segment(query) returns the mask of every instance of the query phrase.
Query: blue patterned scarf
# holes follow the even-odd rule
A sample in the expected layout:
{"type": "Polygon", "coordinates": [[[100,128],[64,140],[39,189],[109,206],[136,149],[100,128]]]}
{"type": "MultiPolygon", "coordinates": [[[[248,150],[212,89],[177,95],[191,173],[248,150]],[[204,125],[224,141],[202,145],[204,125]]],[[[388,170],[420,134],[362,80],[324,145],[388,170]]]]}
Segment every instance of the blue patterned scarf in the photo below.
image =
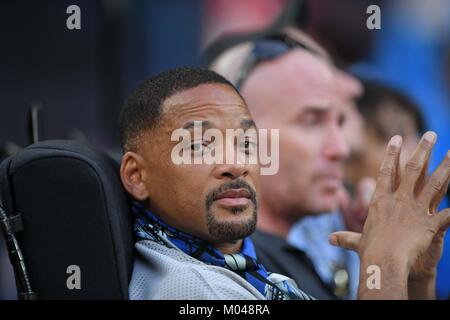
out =
{"type": "Polygon", "coordinates": [[[263,265],[258,263],[252,240],[248,237],[244,239],[241,252],[233,254],[223,254],[209,243],[186,233],[180,231],[168,225],[138,203],[134,201],[132,209],[136,218],[135,227],[135,232],[136,240],[150,240],[171,248],[180,250],[194,258],[208,264],[223,267],[233,271],[241,276],[252,285],[264,296],[269,300],[288,300],[293,299],[308,300],[313,299],[297,287],[296,283],[291,279],[279,274],[267,272],[263,265]]]}

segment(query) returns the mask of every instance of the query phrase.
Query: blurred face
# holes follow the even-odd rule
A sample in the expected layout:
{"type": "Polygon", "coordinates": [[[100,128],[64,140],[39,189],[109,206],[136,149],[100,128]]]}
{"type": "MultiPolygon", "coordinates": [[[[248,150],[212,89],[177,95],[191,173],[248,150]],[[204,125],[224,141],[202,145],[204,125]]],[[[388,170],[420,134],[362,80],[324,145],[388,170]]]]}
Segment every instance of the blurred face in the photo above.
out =
{"type": "Polygon", "coordinates": [[[403,170],[406,162],[412,154],[420,139],[418,133],[418,129],[412,117],[403,111],[393,102],[386,101],[383,109],[377,115],[377,121],[384,124],[387,137],[383,137],[369,125],[368,126],[366,142],[360,160],[361,164],[352,163],[353,170],[357,170],[356,178],[360,178],[367,176],[376,178],[378,173],[387,143],[390,137],[398,134],[403,137],[402,150],[400,161],[401,170],[403,170]]]}
{"type": "MultiPolygon", "coordinates": [[[[219,84],[205,84],[176,94],[164,101],[163,114],[160,125],[156,130],[151,130],[142,140],[136,156],[136,166],[141,167],[139,171],[142,193],[130,191],[135,197],[141,200],[149,199],[149,209],[156,214],[167,223],[181,230],[213,243],[231,242],[245,237],[253,232],[256,224],[256,218],[259,165],[238,164],[187,164],[175,165],[171,160],[171,151],[179,141],[171,141],[171,134],[175,129],[184,128],[194,130],[192,123],[197,120],[205,123],[203,130],[210,128],[218,129],[225,135],[225,129],[247,129],[254,125],[245,103],[230,86],[219,84]]],[[[194,158],[211,142],[195,139],[192,133],[192,140],[187,148],[194,158]]],[[[233,147],[235,155],[246,150],[238,149],[233,141],[227,141],[225,152],[233,147]]]]}
{"type": "Polygon", "coordinates": [[[343,133],[352,153],[356,151],[358,152],[365,146],[364,121],[355,103],[355,99],[361,95],[363,91],[363,88],[360,82],[355,78],[339,70],[336,70],[336,78],[338,85],[339,106],[343,109],[345,116],[345,122],[342,128],[343,133]]]}
{"type": "Polygon", "coordinates": [[[276,128],[280,130],[280,167],[277,175],[261,177],[262,202],[274,212],[299,217],[304,215],[322,213],[334,209],[337,205],[337,197],[343,178],[342,165],[350,150],[342,135],[341,126],[344,120],[344,108],[342,104],[348,93],[343,94],[338,84],[336,71],[324,61],[303,50],[296,49],[274,60],[259,65],[251,74],[243,86],[242,91],[255,121],[260,128],[276,128]]]}

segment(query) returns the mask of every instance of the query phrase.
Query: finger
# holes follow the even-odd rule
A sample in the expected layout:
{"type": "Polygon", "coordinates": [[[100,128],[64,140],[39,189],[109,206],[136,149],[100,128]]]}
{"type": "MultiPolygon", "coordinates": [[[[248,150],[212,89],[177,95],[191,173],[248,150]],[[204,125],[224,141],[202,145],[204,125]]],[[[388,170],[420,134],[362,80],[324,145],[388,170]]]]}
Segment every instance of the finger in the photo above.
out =
{"type": "Polygon", "coordinates": [[[450,150],[438,167],[431,176],[426,183],[423,189],[419,195],[419,200],[434,209],[433,207],[438,205],[444,196],[447,190],[448,185],[450,176],[450,150]]]}
{"type": "Polygon", "coordinates": [[[346,249],[356,251],[358,247],[361,236],[361,234],[359,233],[348,231],[338,231],[340,232],[335,232],[331,234],[329,238],[329,242],[331,245],[340,247],[346,249]]]}
{"type": "Polygon", "coordinates": [[[398,173],[398,164],[402,142],[402,137],[397,135],[392,137],[387,146],[382,163],[380,167],[378,176],[377,180],[376,193],[390,193],[394,190],[396,177],[398,173]]]}
{"type": "Polygon", "coordinates": [[[450,227],[450,208],[447,208],[436,214],[432,216],[432,218],[434,221],[437,230],[446,232],[445,231],[450,227]]]}
{"type": "Polygon", "coordinates": [[[438,195],[432,200],[430,207],[430,211],[434,213],[435,212],[436,212],[442,200],[443,200],[447,193],[449,187],[450,181],[450,176],[444,184],[444,187],[438,195]]]}
{"type": "MultiPolygon", "coordinates": [[[[439,193],[435,196],[431,202],[430,209],[431,212],[436,212],[442,200],[443,200],[447,193],[449,188],[450,180],[450,175],[447,180],[444,182],[444,186],[439,193]]],[[[448,153],[447,156],[448,157],[449,157],[448,153]]]]}
{"type": "Polygon", "coordinates": [[[426,184],[428,171],[429,162],[429,158],[428,158],[423,166],[423,167],[418,178],[417,179],[416,184],[414,188],[414,195],[416,195],[416,196],[420,194],[426,184]]]}
{"type": "Polygon", "coordinates": [[[407,162],[405,166],[405,171],[401,181],[399,189],[403,192],[410,193],[414,192],[418,181],[423,171],[427,169],[425,166],[429,158],[437,137],[435,133],[431,131],[427,131],[423,136],[410,159],[407,162]]]}
{"type": "Polygon", "coordinates": [[[392,178],[392,189],[393,191],[397,190],[400,184],[401,178],[400,179],[401,171],[400,165],[401,153],[400,155],[401,151],[400,149],[399,154],[395,161],[396,162],[395,165],[396,169],[393,177],[392,178]]]}

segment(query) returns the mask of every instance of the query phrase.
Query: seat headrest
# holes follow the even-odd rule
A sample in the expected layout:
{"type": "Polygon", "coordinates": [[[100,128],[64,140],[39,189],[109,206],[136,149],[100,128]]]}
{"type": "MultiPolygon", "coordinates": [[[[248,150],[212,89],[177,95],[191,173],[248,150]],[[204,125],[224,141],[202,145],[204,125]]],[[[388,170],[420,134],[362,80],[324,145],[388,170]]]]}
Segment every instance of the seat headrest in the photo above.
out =
{"type": "Polygon", "coordinates": [[[39,299],[128,299],[128,285],[132,268],[133,242],[132,221],[128,196],[121,186],[118,163],[102,152],[87,144],[68,140],[54,140],[37,143],[19,151],[16,155],[5,160],[0,167],[0,177],[1,199],[9,215],[20,213],[24,228],[18,235],[30,276],[31,284],[39,299]],[[67,283],[72,273],[70,266],[79,267],[81,289],[68,288],[67,283]]]}

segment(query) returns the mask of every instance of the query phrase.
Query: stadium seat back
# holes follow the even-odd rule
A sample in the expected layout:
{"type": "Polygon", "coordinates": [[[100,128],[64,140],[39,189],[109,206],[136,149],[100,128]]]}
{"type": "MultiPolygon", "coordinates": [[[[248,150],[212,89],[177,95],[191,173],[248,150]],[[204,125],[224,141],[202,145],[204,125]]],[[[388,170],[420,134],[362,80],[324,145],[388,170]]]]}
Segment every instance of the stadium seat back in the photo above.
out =
{"type": "Polygon", "coordinates": [[[132,270],[133,250],[132,222],[128,197],[121,184],[118,164],[105,154],[86,144],[68,140],[41,141],[22,150],[14,156],[3,161],[0,167],[0,198],[9,216],[20,214],[24,229],[17,233],[30,278],[31,285],[38,299],[128,299],[128,285],[132,270]]]}

